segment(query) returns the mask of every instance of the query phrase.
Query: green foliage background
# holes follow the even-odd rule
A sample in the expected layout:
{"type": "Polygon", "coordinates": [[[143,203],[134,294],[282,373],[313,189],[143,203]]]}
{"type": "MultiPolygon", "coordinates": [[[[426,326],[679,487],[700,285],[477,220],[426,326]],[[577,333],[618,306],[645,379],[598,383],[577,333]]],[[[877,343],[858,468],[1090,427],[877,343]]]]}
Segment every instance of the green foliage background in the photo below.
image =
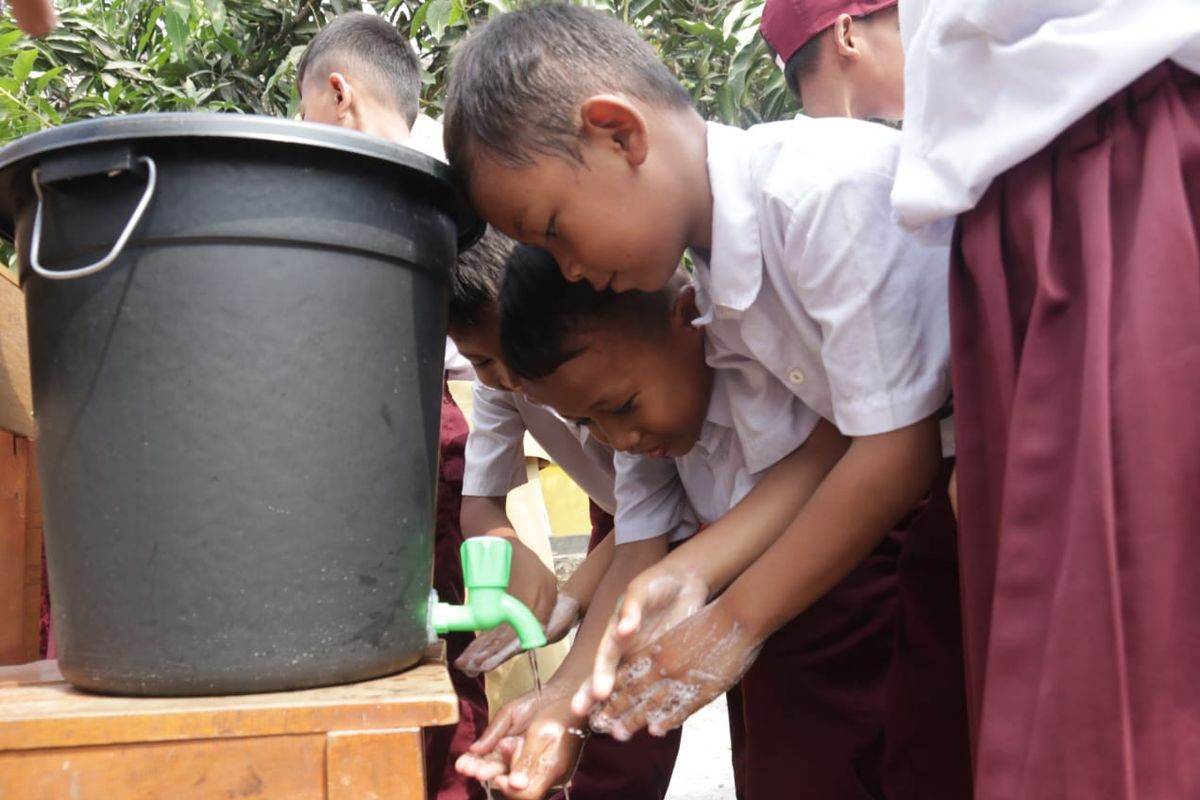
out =
{"type": "MultiPolygon", "coordinates": [[[[425,112],[440,117],[447,64],[452,49],[473,24],[513,7],[522,0],[287,0],[260,3],[247,0],[59,0],[59,30],[42,40],[26,38],[7,17],[0,18],[0,144],[37,130],[84,118],[124,113],[199,110],[288,115],[295,114],[294,67],[306,43],[325,22],[340,13],[368,6],[410,32],[426,67],[423,103],[425,112]]],[[[575,0],[617,14],[640,30],[691,92],[702,115],[733,124],[747,124],[795,113],[793,102],[757,31],[764,0],[575,0]]],[[[0,263],[12,258],[0,242],[0,263]]]]}

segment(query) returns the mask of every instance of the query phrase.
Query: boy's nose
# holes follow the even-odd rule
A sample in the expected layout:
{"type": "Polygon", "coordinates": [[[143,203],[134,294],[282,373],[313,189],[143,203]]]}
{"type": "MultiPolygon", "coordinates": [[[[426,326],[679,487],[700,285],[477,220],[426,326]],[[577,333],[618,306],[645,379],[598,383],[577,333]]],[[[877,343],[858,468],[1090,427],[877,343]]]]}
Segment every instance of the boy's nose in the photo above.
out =
{"type": "Polygon", "coordinates": [[[586,269],[576,261],[564,259],[560,261],[563,274],[570,282],[578,282],[582,280],[586,277],[586,269]]]}
{"type": "Polygon", "coordinates": [[[611,438],[613,447],[618,450],[628,452],[634,450],[640,444],[641,438],[640,433],[635,430],[617,431],[611,438]]]}
{"type": "Polygon", "coordinates": [[[506,387],[510,391],[520,391],[522,387],[522,382],[519,376],[514,372],[502,366],[500,369],[501,374],[501,378],[506,387]]]}

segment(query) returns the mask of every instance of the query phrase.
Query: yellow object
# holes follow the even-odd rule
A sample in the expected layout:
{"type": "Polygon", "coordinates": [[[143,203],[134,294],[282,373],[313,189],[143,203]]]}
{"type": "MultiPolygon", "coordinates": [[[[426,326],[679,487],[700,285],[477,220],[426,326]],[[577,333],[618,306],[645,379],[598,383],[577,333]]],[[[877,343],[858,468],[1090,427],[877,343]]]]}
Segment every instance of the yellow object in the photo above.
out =
{"type": "Polygon", "coordinates": [[[571,479],[559,465],[551,463],[542,468],[539,475],[551,528],[552,535],[558,536],[571,535],[591,535],[591,522],[589,510],[589,497],[571,479]]]}

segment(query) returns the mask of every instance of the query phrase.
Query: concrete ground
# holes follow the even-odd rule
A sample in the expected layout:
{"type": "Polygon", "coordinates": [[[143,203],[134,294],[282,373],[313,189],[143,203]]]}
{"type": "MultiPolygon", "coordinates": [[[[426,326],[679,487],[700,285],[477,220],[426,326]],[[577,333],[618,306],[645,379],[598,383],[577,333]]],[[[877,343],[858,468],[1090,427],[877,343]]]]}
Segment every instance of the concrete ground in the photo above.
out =
{"type": "Polygon", "coordinates": [[[666,800],[731,800],[735,797],[732,773],[728,723],[725,699],[723,695],[691,717],[684,726],[679,754],[666,800]]]}

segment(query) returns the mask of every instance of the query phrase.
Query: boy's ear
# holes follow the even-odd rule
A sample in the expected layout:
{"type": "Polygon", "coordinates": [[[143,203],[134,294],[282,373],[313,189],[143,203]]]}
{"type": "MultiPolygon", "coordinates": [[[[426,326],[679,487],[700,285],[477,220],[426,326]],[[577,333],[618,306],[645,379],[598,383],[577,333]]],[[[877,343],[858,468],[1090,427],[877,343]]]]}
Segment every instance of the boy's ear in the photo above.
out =
{"type": "Polygon", "coordinates": [[[597,95],[584,100],[580,108],[583,136],[603,144],[609,143],[618,150],[631,166],[640,166],[648,155],[648,144],[645,118],[636,107],[622,97],[614,95],[597,95]]]}
{"type": "Polygon", "coordinates": [[[346,118],[351,112],[354,100],[354,89],[342,73],[332,72],[328,79],[330,87],[335,96],[338,119],[346,118]]]}
{"type": "Polygon", "coordinates": [[[693,327],[693,323],[700,315],[696,301],[695,289],[693,285],[687,285],[678,292],[672,307],[672,323],[676,325],[685,326],[689,328],[693,327]]]}
{"type": "Polygon", "coordinates": [[[832,34],[835,51],[839,57],[857,58],[862,54],[859,48],[858,35],[853,18],[848,14],[840,14],[832,27],[832,34]]]}

